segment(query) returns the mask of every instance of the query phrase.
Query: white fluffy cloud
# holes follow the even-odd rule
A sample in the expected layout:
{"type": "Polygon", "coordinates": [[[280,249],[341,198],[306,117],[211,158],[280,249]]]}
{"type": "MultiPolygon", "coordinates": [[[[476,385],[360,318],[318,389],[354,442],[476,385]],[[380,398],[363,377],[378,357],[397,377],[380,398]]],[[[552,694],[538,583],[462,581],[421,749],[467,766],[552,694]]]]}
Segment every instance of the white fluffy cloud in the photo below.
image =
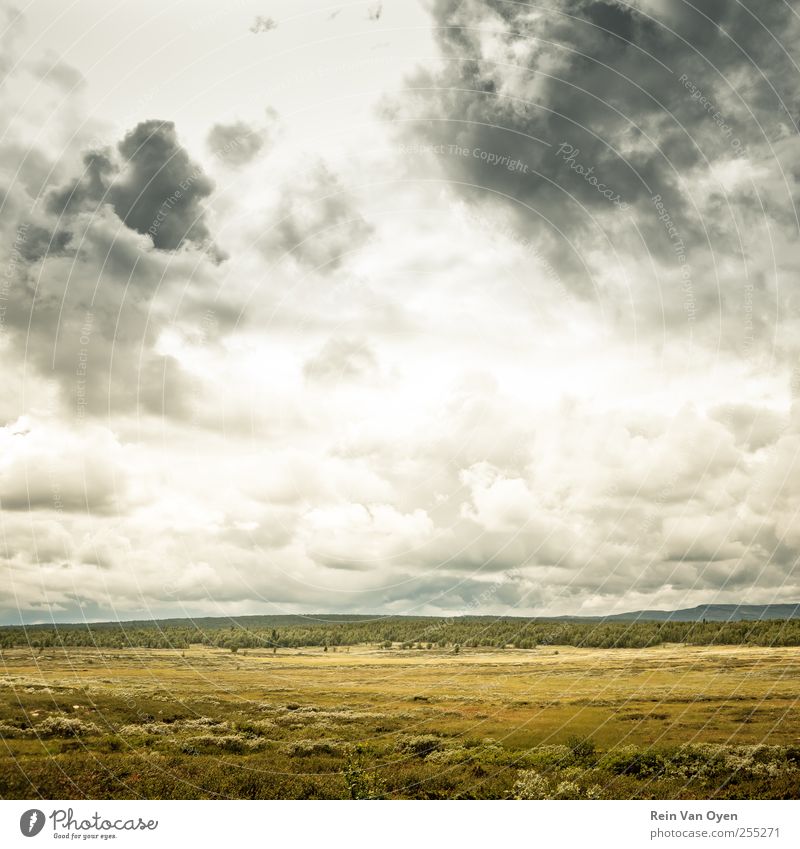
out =
{"type": "MultiPolygon", "coordinates": [[[[800,598],[800,447],[796,184],[800,148],[785,105],[795,103],[799,79],[740,7],[706,3],[721,31],[675,3],[556,2],[553,9],[442,0],[429,8],[386,8],[378,27],[353,39],[346,20],[307,16],[302,33],[288,23],[268,34],[281,66],[258,39],[239,40],[234,19],[198,21],[198,32],[231,67],[262,62],[271,85],[196,67],[204,82],[189,81],[177,48],[158,82],[122,80],[127,110],[107,90],[108,66],[63,60],[57,32],[39,49],[15,25],[4,35],[0,319],[4,395],[0,400],[0,619],[193,613],[276,611],[586,613],[720,601],[762,602],[800,598]],[[566,139],[631,202],[627,218],[553,152],[566,139]],[[687,73],[734,126],[746,149],[735,155],[712,115],[653,56],[687,73]],[[683,239],[686,263],[678,262],[668,227],[639,178],[660,194],[683,239]],[[742,38],[765,75],[744,61],[724,35],[725,26],[742,38]],[[735,91],[704,65],[704,55],[744,86],[735,91]],[[488,153],[518,157],[535,175],[489,160],[488,153]],[[166,199],[169,229],[147,232],[166,199]],[[196,107],[194,85],[202,87],[208,111],[196,107]],[[221,46],[216,27],[226,28],[233,47],[221,46]],[[663,23],[687,37],[678,46],[663,23]]],[[[798,24],[776,5],[764,19],[796,47],[798,24]]],[[[166,12],[160,37],[172,37],[186,22],[166,12]]]]}
{"type": "Polygon", "coordinates": [[[79,430],[66,429],[53,424],[24,418],[0,429],[0,506],[5,510],[59,513],[63,512],[112,513],[126,508],[128,484],[124,450],[110,430],[93,424],[79,430]]]}

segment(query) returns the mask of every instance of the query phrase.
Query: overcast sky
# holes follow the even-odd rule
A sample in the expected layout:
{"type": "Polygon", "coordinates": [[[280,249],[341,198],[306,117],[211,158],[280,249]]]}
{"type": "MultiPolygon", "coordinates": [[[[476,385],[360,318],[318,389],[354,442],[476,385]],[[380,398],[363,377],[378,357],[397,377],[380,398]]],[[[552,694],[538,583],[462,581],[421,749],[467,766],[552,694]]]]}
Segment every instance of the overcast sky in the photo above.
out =
{"type": "Polygon", "coordinates": [[[797,204],[800,175],[800,8],[787,0],[550,0],[530,3],[466,0],[324,1],[20,0],[0,16],[0,622],[304,612],[435,614],[589,614],[723,602],[800,601],[800,228],[797,204]]]}

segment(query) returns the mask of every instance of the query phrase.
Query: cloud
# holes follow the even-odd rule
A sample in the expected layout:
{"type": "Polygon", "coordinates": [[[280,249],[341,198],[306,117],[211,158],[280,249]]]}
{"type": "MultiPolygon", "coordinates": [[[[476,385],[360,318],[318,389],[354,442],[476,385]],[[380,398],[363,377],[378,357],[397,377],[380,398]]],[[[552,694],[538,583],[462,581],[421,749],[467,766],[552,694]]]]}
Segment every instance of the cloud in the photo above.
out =
{"type": "Polygon", "coordinates": [[[347,337],[333,337],[327,341],[319,351],[304,364],[303,373],[307,379],[325,382],[329,381],[334,382],[357,379],[375,373],[377,369],[377,360],[376,355],[365,340],[347,337]]]}
{"type": "Polygon", "coordinates": [[[214,125],[209,132],[207,139],[207,144],[213,155],[231,167],[239,167],[246,164],[256,158],[273,140],[276,117],[275,112],[268,111],[269,125],[259,128],[242,121],[237,121],[225,124],[221,123],[214,125]]]}
{"type": "Polygon", "coordinates": [[[175,250],[187,240],[199,245],[208,243],[210,236],[205,220],[203,201],[213,191],[213,183],[191,159],[185,149],[179,144],[174,123],[167,121],[150,120],[139,124],[117,146],[125,164],[118,179],[110,190],[110,198],[115,211],[124,222],[138,233],[151,235],[156,248],[175,250]]]}
{"type": "Polygon", "coordinates": [[[264,16],[256,16],[250,27],[250,33],[257,34],[269,32],[277,28],[278,24],[273,18],[264,16]]]}
{"type": "Polygon", "coordinates": [[[211,238],[205,219],[206,212],[203,202],[212,192],[214,184],[179,143],[174,123],[166,121],[151,120],[140,123],[117,144],[118,157],[108,150],[90,151],[83,155],[83,173],[68,185],[49,194],[46,205],[49,212],[60,217],[80,212],[97,211],[100,205],[107,203],[127,226],[136,232],[150,237],[155,247],[164,250],[176,250],[187,242],[202,247],[211,245],[211,238]]]}
{"type": "Polygon", "coordinates": [[[306,267],[324,273],[334,270],[345,262],[349,254],[362,247],[373,231],[361,215],[349,191],[324,164],[318,163],[307,174],[294,177],[284,188],[268,223],[266,233],[258,241],[259,246],[270,257],[288,255],[306,267]]]}
{"type": "MultiPolygon", "coordinates": [[[[213,299],[214,261],[204,253],[197,257],[154,250],[149,239],[124,227],[107,204],[98,209],[43,219],[47,226],[33,225],[19,229],[16,250],[5,267],[10,271],[8,302],[3,304],[3,328],[16,342],[5,356],[9,368],[18,360],[61,387],[62,414],[77,419],[139,409],[156,415],[187,416],[194,384],[175,361],[157,348],[163,331],[168,326],[200,328],[213,299]],[[174,298],[182,291],[180,315],[174,312],[174,298]],[[49,235],[57,219],[67,228],[49,235]]],[[[228,310],[219,309],[215,315],[222,328],[226,326],[228,310]]]]}
{"type": "Polygon", "coordinates": [[[306,513],[300,533],[310,556],[327,567],[339,570],[358,571],[385,567],[387,562],[397,558],[404,559],[413,558],[412,550],[421,546],[430,536],[434,529],[433,524],[424,510],[418,509],[406,515],[393,506],[385,504],[369,505],[350,503],[314,509],[306,513]]]}
{"type": "MultiPolygon", "coordinates": [[[[800,407],[796,404],[798,316],[796,217],[800,145],[791,121],[800,100],[792,56],[800,26],[781,3],[559,0],[547,5],[441,0],[431,3],[433,47],[419,72],[386,53],[390,74],[374,76],[383,108],[343,113],[339,99],[350,76],[326,78],[290,56],[286,79],[311,83],[320,109],[283,109],[281,121],[210,117],[204,122],[138,121],[118,144],[88,143],[86,91],[98,86],[97,70],[83,67],[89,85],[55,59],[15,51],[0,113],[3,215],[0,221],[0,334],[5,392],[0,404],[0,498],[7,549],[0,553],[0,609],[61,617],[314,610],[456,613],[596,612],[799,594],[800,407]],[[223,222],[231,260],[222,264],[212,244],[217,221],[223,222]],[[673,224],[692,269],[682,280],[673,224]],[[204,148],[203,169],[189,153],[204,148]]],[[[350,75],[361,59],[340,44],[343,71],[350,75]]],[[[234,78],[218,81],[222,98],[243,95],[234,78]]],[[[236,107],[256,115],[258,94],[248,90],[236,107]]],[[[275,101],[286,104],[298,94],[278,85],[275,101]]],[[[168,92],[151,92],[162,108],[168,92]]]]}
{"type": "Polygon", "coordinates": [[[18,227],[19,238],[15,239],[16,254],[27,262],[34,263],[48,256],[62,256],[68,253],[72,235],[68,230],[60,229],[54,229],[24,220],[18,227]]]}
{"type": "Polygon", "coordinates": [[[480,463],[461,473],[461,479],[471,490],[471,504],[463,510],[463,515],[471,519],[489,531],[513,532],[522,529],[533,518],[537,511],[537,504],[525,481],[519,478],[506,478],[488,464],[480,463]]]}
{"type": "Polygon", "coordinates": [[[52,191],[47,198],[46,204],[48,211],[55,215],[61,216],[80,211],[96,209],[102,202],[108,202],[108,194],[111,183],[117,173],[118,169],[111,157],[110,151],[91,151],[84,154],[83,159],[84,170],[80,177],[64,188],[52,191]]]}
{"type": "Polygon", "coordinates": [[[0,504],[4,510],[21,511],[45,511],[57,514],[62,512],[109,513],[122,508],[125,500],[127,476],[123,465],[123,450],[111,432],[104,428],[93,426],[82,431],[72,431],[47,423],[23,419],[0,429],[0,504]]]}
{"type": "Polygon", "coordinates": [[[49,55],[33,64],[32,71],[43,80],[56,84],[69,92],[86,85],[86,80],[82,73],[72,66],[64,62],[56,56],[49,55]]]}
{"type": "MultiPolygon", "coordinates": [[[[42,147],[31,148],[18,141],[42,104],[37,99],[25,100],[19,91],[30,70],[41,78],[38,90],[49,96],[55,89],[72,89],[79,80],[51,58],[18,63],[3,89],[3,114],[16,113],[0,155],[11,167],[9,184],[4,185],[0,251],[3,293],[0,318],[2,337],[12,343],[4,353],[8,373],[20,370],[54,382],[62,397],[54,399],[50,390],[41,392],[70,421],[135,411],[169,417],[189,416],[198,382],[158,346],[168,324],[180,332],[193,333],[204,321],[220,284],[214,273],[221,255],[213,244],[206,218],[212,182],[181,144],[173,122],[147,121],[138,124],[113,147],[94,147],[77,154],[74,147],[83,137],[74,128],[85,120],[77,92],[59,90],[63,108],[53,119],[66,140],[47,145],[40,134],[31,135],[42,147]],[[42,77],[42,61],[60,72],[42,77]]],[[[240,311],[231,292],[213,311],[220,334],[240,311]]],[[[19,414],[31,408],[11,406],[19,414]]]]}
{"type": "Polygon", "coordinates": [[[786,417],[776,411],[745,404],[728,404],[711,411],[711,416],[725,425],[735,436],[737,443],[744,444],[749,451],[756,451],[774,443],[786,428],[787,424],[786,417]]]}
{"type": "MultiPolygon", "coordinates": [[[[440,69],[422,70],[409,80],[407,92],[387,105],[387,117],[400,119],[405,139],[434,152],[434,164],[472,204],[494,204],[514,211],[521,231],[555,239],[560,268],[572,270],[567,281],[590,292],[581,263],[590,244],[604,245],[606,263],[613,250],[632,247],[630,219],[611,198],[617,198],[634,212],[637,230],[644,237],[644,249],[664,261],[673,261],[674,240],[656,213],[652,197],[659,195],[689,253],[704,246],[703,199],[693,197],[692,177],[705,171],[709,160],[733,159],[749,146],[756,150],[792,129],[799,78],[774,38],[796,45],[799,27],[788,4],[753,4],[671,0],[634,3],[563,0],[541,7],[517,3],[438,0],[431,6],[441,61],[440,69]],[[697,98],[684,83],[700,88],[697,98]]],[[[726,224],[714,232],[715,248],[730,240],[735,231],[726,224]]],[[[425,154],[415,155],[415,167],[424,167],[425,154]]]]}

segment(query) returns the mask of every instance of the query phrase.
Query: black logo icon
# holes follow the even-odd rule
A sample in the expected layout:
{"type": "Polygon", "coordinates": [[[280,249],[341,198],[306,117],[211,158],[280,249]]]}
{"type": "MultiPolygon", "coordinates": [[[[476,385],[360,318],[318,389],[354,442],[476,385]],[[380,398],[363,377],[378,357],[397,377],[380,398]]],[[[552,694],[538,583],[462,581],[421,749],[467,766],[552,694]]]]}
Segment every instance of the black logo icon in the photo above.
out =
{"type": "Polygon", "coordinates": [[[23,835],[30,837],[38,835],[44,827],[46,819],[44,814],[41,810],[35,809],[30,809],[22,814],[20,818],[20,829],[23,835]]]}

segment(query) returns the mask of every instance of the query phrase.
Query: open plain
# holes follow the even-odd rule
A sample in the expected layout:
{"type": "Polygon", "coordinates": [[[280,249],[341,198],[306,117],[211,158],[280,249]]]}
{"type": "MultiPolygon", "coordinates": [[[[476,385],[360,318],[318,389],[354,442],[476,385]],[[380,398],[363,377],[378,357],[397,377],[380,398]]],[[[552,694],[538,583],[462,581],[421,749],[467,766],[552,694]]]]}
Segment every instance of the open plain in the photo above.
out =
{"type": "Polygon", "coordinates": [[[587,649],[575,648],[423,650],[371,646],[237,651],[194,646],[184,650],[61,648],[3,650],[0,671],[0,797],[9,798],[793,798],[800,796],[800,652],[797,648],[665,645],[646,649],[587,649]]]}

